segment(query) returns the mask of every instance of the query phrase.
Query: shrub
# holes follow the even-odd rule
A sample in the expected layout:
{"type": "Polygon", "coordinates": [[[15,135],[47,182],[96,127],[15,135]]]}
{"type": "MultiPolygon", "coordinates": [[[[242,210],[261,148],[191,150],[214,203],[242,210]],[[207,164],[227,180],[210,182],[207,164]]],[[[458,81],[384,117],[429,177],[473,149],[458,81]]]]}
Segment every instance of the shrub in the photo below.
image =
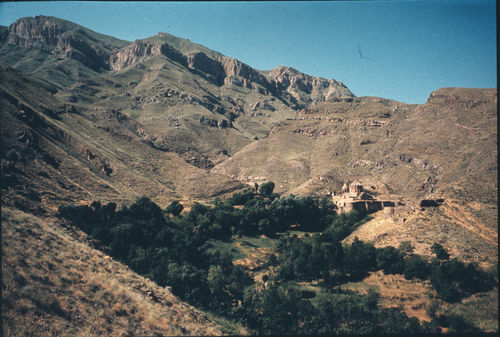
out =
{"type": "Polygon", "coordinates": [[[165,211],[170,214],[171,214],[175,217],[180,215],[184,208],[182,204],[179,203],[179,201],[173,201],[166,209],[165,211]]]}
{"type": "Polygon", "coordinates": [[[273,193],[275,186],[274,182],[270,181],[270,182],[263,183],[259,188],[259,193],[264,196],[269,196],[273,193]]]}
{"type": "Polygon", "coordinates": [[[243,205],[248,201],[254,198],[255,194],[253,191],[249,190],[246,190],[240,193],[234,193],[229,201],[233,205],[243,205]]]}
{"type": "Polygon", "coordinates": [[[377,268],[383,270],[385,274],[401,274],[404,272],[405,264],[404,257],[397,248],[390,247],[385,247],[377,250],[376,257],[377,264],[377,268]]]}
{"type": "Polygon", "coordinates": [[[422,280],[427,279],[430,273],[430,267],[428,263],[420,256],[412,254],[405,259],[404,273],[404,277],[407,279],[418,278],[422,280]]]}
{"type": "Polygon", "coordinates": [[[359,212],[354,210],[348,213],[343,213],[336,217],[335,218],[327,230],[330,234],[334,236],[334,240],[339,241],[344,239],[353,232],[360,223],[364,216],[359,212]]]}
{"type": "Polygon", "coordinates": [[[406,254],[410,254],[414,251],[414,247],[410,241],[402,241],[398,247],[398,250],[403,253],[406,254]]]}
{"type": "Polygon", "coordinates": [[[436,263],[434,264],[429,278],[433,287],[444,300],[450,302],[456,302],[460,300],[461,296],[460,288],[458,280],[462,277],[462,273],[465,271],[462,264],[454,258],[453,260],[447,261],[441,264],[436,263]]]}
{"type": "Polygon", "coordinates": [[[437,260],[448,260],[450,256],[446,250],[439,244],[438,243],[434,243],[431,247],[431,250],[432,252],[435,256],[437,260]]]}
{"type": "Polygon", "coordinates": [[[432,319],[436,318],[437,316],[437,312],[439,309],[439,305],[437,301],[436,300],[432,300],[430,304],[426,307],[426,314],[432,319]]]}

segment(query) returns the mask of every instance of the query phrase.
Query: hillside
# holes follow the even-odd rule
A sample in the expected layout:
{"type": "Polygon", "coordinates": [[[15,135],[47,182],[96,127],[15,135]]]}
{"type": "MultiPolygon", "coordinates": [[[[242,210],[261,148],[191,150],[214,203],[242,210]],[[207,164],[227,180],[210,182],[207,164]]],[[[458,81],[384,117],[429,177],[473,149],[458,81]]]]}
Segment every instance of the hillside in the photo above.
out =
{"type": "MultiPolygon", "coordinates": [[[[265,72],[188,40],[164,33],[131,42],[103,35],[73,23],[53,17],[38,16],[18,20],[8,27],[0,27],[0,92],[2,211],[2,265],[4,277],[3,297],[4,335],[34,334],[37,330],[42,335],[176,335],[245,334],[249,331],[212,314],[203,313],[181,301],[178,297],[104,253],[98,242],[58,217],[59,205],[89,205],[94,201],[115,202],[119,207],[132,204],[141,196],[149,197],[163,209],[176,199],[185,206],[184,215],[197,203],[208,204],[254,187],[273,180],[276,193],[330,199],[341,194],[343,183],[359,182],[374,200],[389,200],[396,207],[374,213],[342,241],[347,246],[358,238],[379,248],[411,242],[415,253],[430,259],[434,242],[440,244],[455,258],[489,269],[498,267],[497,89],[443,88],[431,93],[426,104],[412,105],[377,97],[356,97],[341,81],[310,76],[285,65],[265,72]]],[[[425,309],[436,295],[427,282],[373,271],[366,279],[341,285],[363,294],[378,286],[385,308],[399,302],[408,316],[429,322],[425,309]]],[[[270,256],[277,255],[277,237],[235,236],[227,242],[211,241],[212,249],[230,250],[235,265],[242,265],[260,287],[270,256]]],[[[491,303],[499,302],[495,290],[466,297],[460,303],[440,303],[446,310],[476,317],[484,331],[498,331],[498,321],[491,317],[491,303]]],[[[325,289],[304,282],[300,287],[326,293],[325,289]]],[[[302,231],[297,232],[300,238],[308,237],[302,231]]],[[[245,208],[242,202],[233,211],[245,208]]],[[[258,195],[254,204],[262,206],[258,195]]]]}
{"type": "Polygon", "coordinates": [[[295,116],[275,125],[266,138],[245,147],[231,158],[211,169],[213,173],[222,174],[251,184],[270,180],[275,182],[279,192],[307,195],[326,195],[333,192],[340,193],[343,182],[358,181],[380,199],[396,200],[400,203],[395,215],[378,224],[367,223],[352,235],[382,245],[409,240],[416,242],[422,253],[430,254],[430,246],[437,236],[443,244],[461,258],[485,261],[494,266],[498,259],[497,247],[497,171],[496,90],[447,88],[433,92],[425,105],[409,105],[385,99],[370,97],[357,98],[354,102],[323,103],[301,111],[295,116]],[[437,209],[420,207],[421,200],[445,199],[445,204],[437,209]],[[448,230],[439,226],[451,226],[454,234],[445,234],[448,230]],[[482,251],[478,254],[472,253],[478,249],[482,251]]]}
{"type": "Polygon", "coordinates": [[[332,181],[337,192],[344,181],[359,180],[367,185],[386,186],[386,190],[413,200],[435,194],[458,197],[463,189],[467,190],[469,198],[486,203],[496,203],[496,187],[496,90],[464,89],[440,89],[432,94],[425,105],[409,105],[385,99],[370,97],[357,98],[354,103],[322,103],[312,108],[299,111],[297,115],[275,125],[266,138],[247,146],[234,156],[212,170],[241,177],[256,176],[275,181],[283,192],[308,191],[306,185],[323,176],[325,189],[332,181]],[[296,165],[296,176],[282,176],[279,171],[292,172],[296,165]],[[245,160],[259,165],[242,165],[245,160]],[[425,188],[420,188],[427,181],[425,188]]]}
{"type": "Polygon", "coordinates": [[[219,335],[224,331],[221,326],[209,320],[207,316],[181,301],[169,291],[138,275],[100,251],[91,247],[91,243],[69,229],[46,219],[37,217],[18,210],[2,207],[2,278],[4,286],[2,292],[3,336],[37,335],[82,336],[112,335],[117,336],[136,335],[147,336],[170,335],[176,336],[187,335],[219,335]]]}
{"type": "Polygon", "coordinates": [[[78,106],[61,102],[11,69],[2,69],[1,97],[2,107],[2,147],[3,203],[38,212],[52,210],[63,201],[76,203],[99,199],[116,201],[122,203],[154,191],[155,200],[164,203],[168,200],[215,195],[239,188],[242,184],[220,176],[216,186],[206,172],[188,163],[177,154],[156,149],[149,144],[141,134],[141,125],[115,110],[97,108],[96,112],[82,113],[78,106]],[[195,182],[206,181],[199,189],[195,182]]]}
{"type": "Polygon", "coordinates": [[[24,18],[13,23],[3,38],[0,53],[3,62],[40,83],[62,100],[90,110],[95,106],[116,110],[141,123],[144,137],[148,138],[156,148],[181,154],[184,158],[199,167],[207,168],[251,142],[254,138],[264,136],[275,122],[293,114],[294,110],[319,101],[349,99],[354,96],[341,82],[308,76],[288,67],[279,67],[268,73],[256,70],[238,60],[227,57],[185,40],[161,32],[154,37],[129,43],[99,34],[77,25],[51,17],[39,16],[35,18],[24,18]]]}

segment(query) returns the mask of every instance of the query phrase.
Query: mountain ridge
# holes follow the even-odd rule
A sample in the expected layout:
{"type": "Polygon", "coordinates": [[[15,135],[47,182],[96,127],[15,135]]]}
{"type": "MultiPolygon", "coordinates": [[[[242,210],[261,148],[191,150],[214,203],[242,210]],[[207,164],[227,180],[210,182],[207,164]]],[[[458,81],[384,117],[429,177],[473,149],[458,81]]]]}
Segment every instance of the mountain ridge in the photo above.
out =
{"type": "Polygon", "coordinates": [[[155,120],[140,126],[156,148],[175,151],[200,167],[208,168],[221,159],[211,149],[214,142],[219,144],[216,153],[220,150],[231,154],[253,139],[265,136],[272,124],[293,114],[296,110],[321,101],[351,100],[354,95],[340,82],[309,76],[287,67],[279,67],[269,72],[259,71],[233,58],[228,57],[186,40],[162,32],[150,38],[128,42],[110,38],[66,21],[50,17],[39,16],[35,18],[23,18],[9,26],[9,33],[0,48],[0,56],[4,64],[18,70],[64,101],[72,104],[78,101],[89,108],[95,104],[122,111],[130,117],[138,114],[155,120]],[[197,123],[207,126],[222,125],[225,131],[203,129],[203,135],[194,134],[188,126],[197,123]],[[50,48],[43,47],[37,42],[46,41],[52,43],[50,48]],[[171,117],[161,117],[173,105],[171,117]],[[179,121],[181,116],[187,117],[185,129],[179,121]],[[23,37],[35,36],[35,42],[27,42],[23,37]],[[209,134],[212,139],[207,147],[205,143],[209,134]],[[75,48],[71,41],[79,41],[75,48]]]}
{"type": "MultiPolygon", "coordinates": [[[[70,232],[56,217],[58,207],[65,204],[88,205],[95,201],[129,205],[142,196],[148,196],[164,210],[172,201],[178,200],[188,209],[196,203],[209,204],[270,181],[276,184],[275,191],[287,195],[309,196],[331,200],[342,194],[343,183],[358,182],[374,201],[387,200],[395,204],[392,210],[375,213],[343,242],[350,243],[357,238],[380,247],[394,246],[411,240],[416,254],[429,257],[433,243],[439,242],[453,257],[489,268],[498,264],[498,232],[497,113],[497,89],[442,88],[430,93],[426,104],[408,104],[381,97],[357,97],[340,81],[311,76],[284,65],[265,71],[255,69],[245,63],[184,39],[165,33],[131,42],[111,38],[67,21],[42,16],[21,19],[10,27],[21,36],[9,35],[9,27],[0,28],[0,91],[2,206],[8,210],[2,221],[8,224],[3,234],[8,251],[9,294],[15,297],[19,273],[29,280],[31,266],[42,263],[28,283],[52,291],[43,279],[59,284],[63,279],[42,276],[51,274],[34,249],[27,250],[29,264],[11,247],[54,240],[54,230],[67,245],[89,246],[94,245],[77,230],[70,232]],[[24,220],[31,231],[22,232],[24,220]]],[[[94,251],[84,248],[86,263],[78,264],[77,275],[91,274],[97,268],[100,274],[111,278],[110,283],[93,282],[112,293],[111,299],[90,298],[114,312],[122,313],[112,299],[131,297],[135,305],[124,304],[136,330],[156,319],[132,312],[136,306],[151,308],[149,295],[120,285],[120,295],[109,284],[123,284],[127,279],[112,278],[117,263],[107,264],[104,254],[93,260],[94,251]]],[[[184,309],[175,300],[176,314],[169,316],[169,306],[160,305],[165,318],[149,332],[157,331],[183,334],[200,333],[201,325],[182,330],[178,323],[184,309]]],[[[20,294],[9,310],[10,319],[23,310],[33,311],[20,294]]],[[[211,326],[211,333],[220,333],[221,329],[190,310],[189,317],[201,317],[204,326],[211,326]]],[[[99,333],[105,333],[107,323],[99,317],[99,333]]],[[[86,286],[77,285],[74,292],[79,299],[86,286]]],[[[154,291],[169,297],[167,290],[155,287],[154,291]]],[[[70,289],[62,303],[71,303],[70,289]]],[[[24,285],[18,294],[30,293],[24,285]]],[[[124,330],[126,324],[121,321],[118,330],[124,330]]],[[[50,244],[43,252],[50,254],[50,244]]]]}
{"type": "Polygon", "coordinates": [[[332,93],[339,92],[338,98],[355,96],[343,84],[333,80],[325,82],[323,78],[316,78],[287,67],[278,67],[270,71],[272,83],[266,83],[263,73],[233,58],[229,58],[219,53],[211,51],[207,48],[167,33],[159,33],[153,37],[135,41],[130,43],[97,33],[68,21],[46,16],[38,16],[19,19],[9,26],[9,33],[2,39],[7,44],[43,50],[64,59],[69,58],[75,59],[94,71],[100,72],[104,70],[118,70],[144,60],[148,56],[152,56],[160,52],[185,66],[202,72],[211,76],[209,78],[219,85],[223,85],[226,81],[238,85],[250,86],[253,81],[278,95],[278,91],[287,91],[297,100],[299,96],[287,86],[283,86],[283,78],[291,77],[290,83],[295,89],[311,91],[311,86],[321,90],[326,84],[333,86],[326,96],[320,96],[315,101],[328,100],[332,93]],[[127,54],[133,58],[139,56],[138,61],[122,56],[127,54]],[[177,47],[182,47],[182,51],[171,45],[172,40],[177,47]],[[241,81],[233,77],[243,77],[241,81]],[[136,53],[143,53],[142,57],[136,53]]]}

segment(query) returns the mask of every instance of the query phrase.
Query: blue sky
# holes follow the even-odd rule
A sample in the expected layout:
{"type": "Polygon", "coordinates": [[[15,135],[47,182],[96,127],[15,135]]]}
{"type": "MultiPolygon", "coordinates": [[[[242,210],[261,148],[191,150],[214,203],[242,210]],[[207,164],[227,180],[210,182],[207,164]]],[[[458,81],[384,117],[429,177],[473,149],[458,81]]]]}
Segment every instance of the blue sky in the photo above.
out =
{"type": "Polygon", "coordinates": [[[340,80],[357,96],[378,96],[408,103],[424,103],[431,92],[439,88],[451,86],[485,88],[497,87],[496,34],[496,2],[491,0],[435,0],[431,1],[391,1],[225,2],[58,2],[0,2],[0,25],[9,25],[20,17],[40,15],[55,16],[75,22],[98,32],[131,41],[151,36],[161,31],[185,38],[242,61],[257,69],[268,70],[280,65],[290,66],[311,75],[340,80]],[[366,57],[360,59],[359,50],[366,57]]]}

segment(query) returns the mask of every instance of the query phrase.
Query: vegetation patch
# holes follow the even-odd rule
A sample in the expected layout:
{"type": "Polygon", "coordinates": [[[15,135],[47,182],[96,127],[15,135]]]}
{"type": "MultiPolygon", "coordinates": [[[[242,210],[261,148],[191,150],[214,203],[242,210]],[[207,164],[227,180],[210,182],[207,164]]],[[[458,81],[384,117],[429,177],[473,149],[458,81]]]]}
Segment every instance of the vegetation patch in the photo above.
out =
{"type": "Polygon", "coordinates": [[[174,294],[196,306],[241,323],[257,334],[301,334],[427,332],[438,331],[438,325],[462,324],[450,318],[420,324],[417,319],[410,319],[399,308],[380,308],[376,291],[370,287],[364,295],[339,288],[341,284],[363,280],[371,272],[382,270],[387,274],[403,274],[406,279],[428,279],[441,297],[446,301],[453,302],[471,294],[491,290],[497,281],[494,276],[471,264],[466,265],[455,259],[450,259],[446,251],[438,243],[433,246],[435,257],[430,261],[411,253],[411,247],[389,247],[376,249],[372,244],[355,239],[350,245],[341,243],[363,220],[364,216],[357,212],[335,215],[330,201],[303,197],[288,196],[282,197],[261,186],[259,193],[250,190],[235,194],[227,201],[215,200],[212,205],[194,204],[189,212],[181,215],[182,207],[178,202],[172,202],[164,211],[145,196],[129,207],[123,206],[118,210],[115,203],[103,205],[96,201],[89,206],[61,206],[58,211],[61,215],[102,243],[109,254],[129,265],[133,270],[152,279],[161,286],[170,286],[174,294]],[[256,280],[246,267],[233,262],[242,255],[268,248],[278,254],[261,255],[261,266],[266,272],[260,274],[260,283],[256,280]],[[317,293],[298,282],[316,282],[323,290],[317,293]],[[306,235],[280,235],[291,229],[300,231],[306,235]]]}

